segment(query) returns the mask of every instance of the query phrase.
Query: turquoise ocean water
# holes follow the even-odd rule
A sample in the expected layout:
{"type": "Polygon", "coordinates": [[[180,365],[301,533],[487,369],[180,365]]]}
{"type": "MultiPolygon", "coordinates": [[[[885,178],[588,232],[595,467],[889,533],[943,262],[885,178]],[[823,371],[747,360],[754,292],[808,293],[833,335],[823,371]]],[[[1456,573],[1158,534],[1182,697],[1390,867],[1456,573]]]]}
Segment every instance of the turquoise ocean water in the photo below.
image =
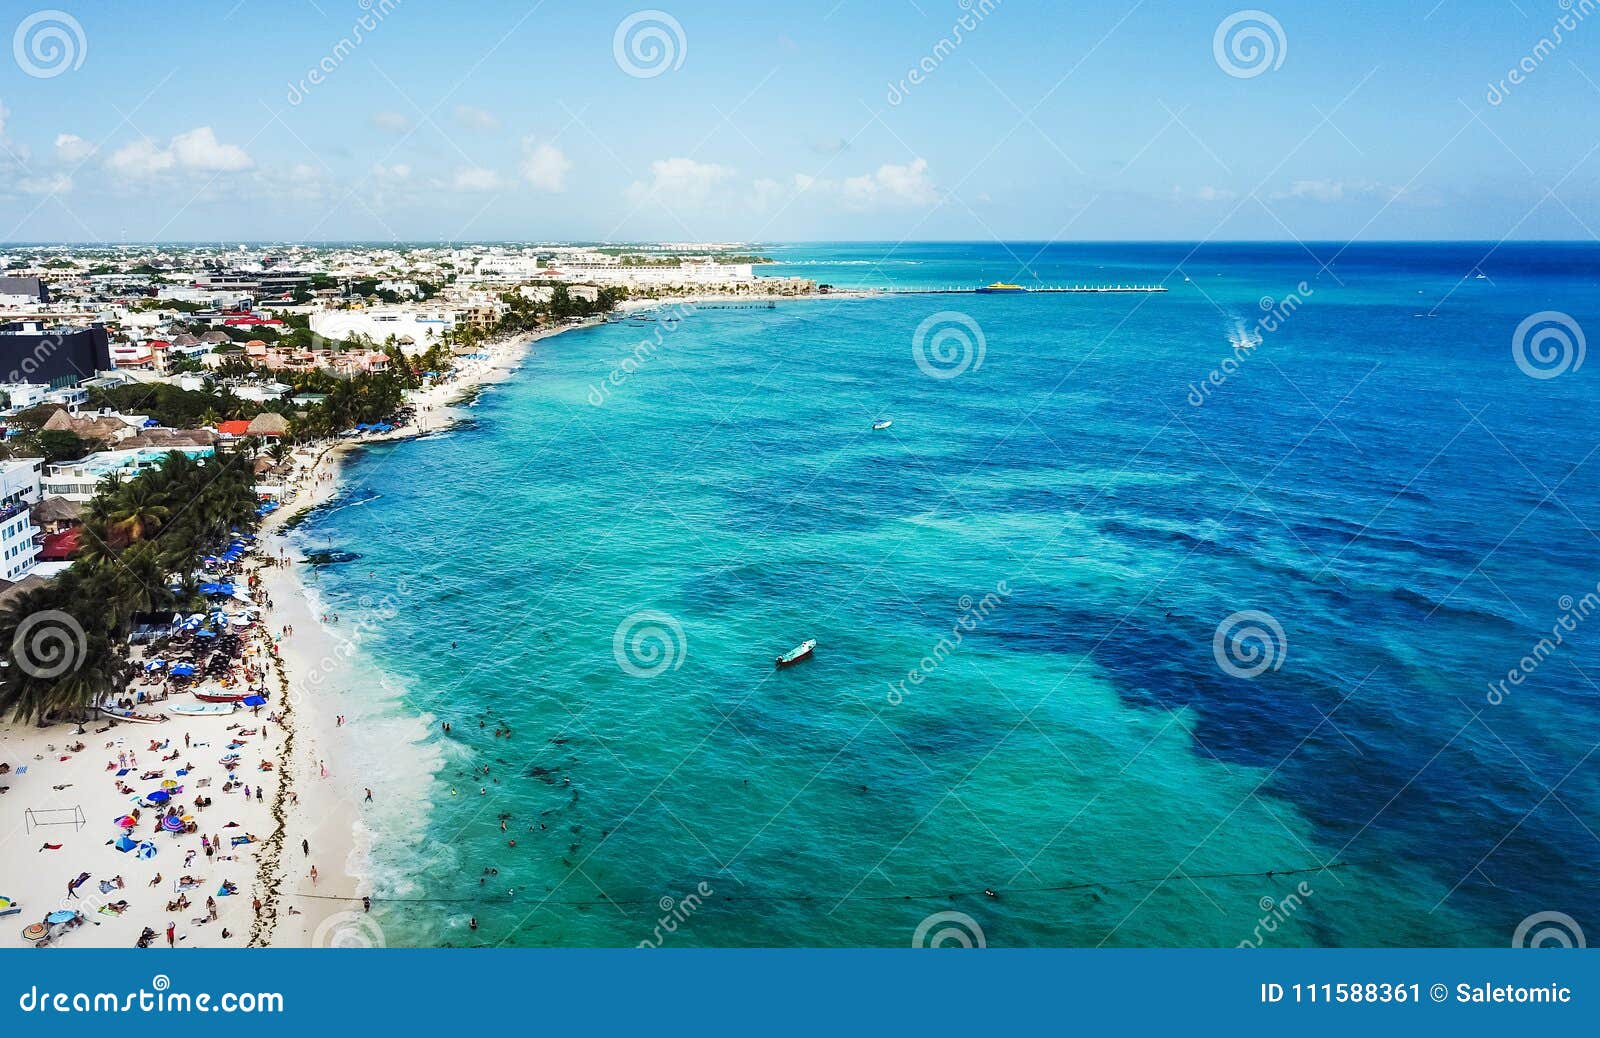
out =
{"type": "Polygon", "coordinates": [[[1529,915],[1559,910],[1600,934],[1600,620],[1583,615],[1600,574],[1600,390],[1568,327],[1600,329],[1600,248],[1565,245],[922,245],[779,245],[772,269],[848,287],[1164,282],[1165,295],[917,295],[656,314],[540,342],[514,378],[485,392],[456,431],[357,455],[344,496],[296,532],[302,545],[358,551],[359,561],[318,570],[312,593],[349,628],[384,601],[398,608],[362,634],[363,681],[333,693],[361,739],[353,766],[386,792],[371,868],[389,944],[630,945],[907,945],[935,912],[993,945],[1505,945],[1529,915]],[[778,672],[774,655],[815,637],[815,658],[778,672]],[[1334,871],[1268,876],[1332,862],[1334,871]]]}

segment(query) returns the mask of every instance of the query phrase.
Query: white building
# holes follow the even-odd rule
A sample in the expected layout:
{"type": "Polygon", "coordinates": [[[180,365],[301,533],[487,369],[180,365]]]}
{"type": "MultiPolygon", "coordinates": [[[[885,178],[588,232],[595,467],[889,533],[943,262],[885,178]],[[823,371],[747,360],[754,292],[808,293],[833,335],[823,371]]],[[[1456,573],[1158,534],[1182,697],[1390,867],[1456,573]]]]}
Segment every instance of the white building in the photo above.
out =
{"type": "Polygon", "coordinates": [[[44,494],[82,503],[91,500],[101,482],[115,473],[130,478],[143,469],[160,464],[175,448],[195,459],[210,457],[215,451],[209,447],[181,448],[163,447],[146,447],[97,452],[75,461],[52,464],[40,482],[44,494]]]}
{"type": "Polygon", "coordinates": [[[232,386],[233,394],[241,399],[256,402],[275,401],[281,399],[283,395],[291,390],[291,386],[274,381],[265,382],[250,382],[242,383],[232,386]]]}
{"type": "Polygon", "coordinates": [[[0,395],[8,401],[7,410],[13,412],[24,410],[44,402],[49,392],[49,385],[30,383],[0,383],[0,395]]]}
{"type": "Polygon", "coordinates": [[[0,464],[0,577],[9,581],[17,581],[34,567],[39,548],[35,541],[38,531],[31,521],[29,507],[42,498],[40,474],[42,463],[39,459],[21,459],[0,464]]]}
{"type": "Polygon", "coordinates": [[[362,310],[328,310],[313,314],[310,319],[310,328],[314,335],[333,341],[348,341],[362,336],[380,348],[392,337],[405,354],[422,353],[455,327],[454,311],[442,308],[376,307],[362,310]]]}

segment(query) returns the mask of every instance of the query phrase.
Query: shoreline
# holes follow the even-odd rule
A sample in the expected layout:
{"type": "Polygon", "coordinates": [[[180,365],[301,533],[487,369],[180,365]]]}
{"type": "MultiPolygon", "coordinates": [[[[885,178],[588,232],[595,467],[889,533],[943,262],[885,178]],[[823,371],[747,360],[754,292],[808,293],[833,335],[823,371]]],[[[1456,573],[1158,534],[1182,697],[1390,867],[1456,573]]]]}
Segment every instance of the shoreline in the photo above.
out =
{"type": "MultiPolygon", "coordinates": [[[[325,624],[317,614],[315,587],[292,545],[293,531],[306,516],[341,493],[345,460],[371,443],[415,439],[446,431],[463,417],[460,409],[484,389],[512,377],[536,342],[608,322],[600,316],[482,345],[483,357],[462,360],[448,379],[408,395],[413,418],[391,432],[303,445],[294,452],[296,470],[277,509],[262,522],[239,579],[254,577],[256,618],[243,659],[258,669],[269,694],[261,716],[240,711],[227,717],[169,715],[158,724],[87,722],[81,736],[72,721],[41,728],[0,721],[0,763],[12,765],[0,781],[0,845],[7,847],[0,873],[0,897],[19,910],[0,919],[0,947],[27,947],[21,928],[63,908],[84,911],[84,923],[54,938],[61,946],[132,947],[145,926],[158,931],[157,945],[172,922],[178,946],[360,947],[384,944],[382,928],[361,901],[373,895],[372,846],[395,835],[376,819],[395,805],[412,817],[427,817],[426,788],[444,761],[431,716],[384,717],[370,695],[344,698],[346,683],[360,676],[358,667],[346,672],[368,618],[351,625],[325,624]],[[125,780],[143,790],[138,774],[189,763],[189,797],[227,778],[214,748],[230,740],[239,744],[239,777],[258,798],[217,804],[195,821],[207,831],[252,834],[253,842],[200,858],[200,834],[150,837],[159,852],[146,862],[112,848],[113,821],[129,809],[129,795],[110,780],[118,752],[136,753],[139,765],[125,780]],[[388,776],[351,768],[357,738],[370,742],[367,722],[396,727],[384,736],[405,743],[410,753],[387,758],[388,776]],[[82,871],[91,875],[74,897],[65,885],[82,871]],[[54,810],[70,823],[35,827],[54,810]],[[205,919],[207,896],[216,896],[217,922],[205,919]],[[391,794],[409,781],[418,785],[412,799],[391,794]],[[169,899],[186,893],[192,904],[175,910],[169,899]],[[179,889],[173,882],[187,873],[199,882],[179,889]],[[128,906],[115,915],[104,907],[122,901],[128,906]],[[238,892],[219,897],[224,879],[238,892]],[[375,801],[365,802],[366,782],[374,786],[375,801]],[[97,890],[116,877],[124,886],[97,890]],[[38,839],[37,862],[26,851],[38,839]]],[[[699,304],[819,301],[876,297],[880,293],[840,291],[823,296],[705,295],[625,301],[610,316],[699,304]]]]}
{"type": "MultiPolygon", "coordinates": [[[[271,892],[267,909],[272,918],[252,945],[366,947],[385,944],[380,923],[367,914],[361,898],[374,896],[369,851],[379,838],[391,838],[363,821],[365,786],[341,789],[341,766],[351,755],[338,747],[349,732],[361,729],[359,715],[349,730],[338,724],[327,695],[296,695],[297,681],[326,686],[318,692],[332,692],[342,681],[339,663],[353,654],[355,642],[313,616],[305,570],[298,564],[263,570],[263,580],[274,601],[273,623],[294,627],[294,634],[283,641],[275,677],[285,688],[284,702],[297,712],[295,750],[289,759],[286,798],[298,797],[298,812],[290,814],[281,834],[279,866],[269,874],[263,868],[262,885],[271,892]],[[316,894],[308,896],[305,863],[320,865],[316,894]],[[294,856],[302,839],[312,844],[312,853],[294,856]],[[321,763],[330,765],[325,779],[321,763]]],[[[285,528],[335,497],[342,489],[345,458],[368,444],[421,438],[447,430],[465,415],[460,412],[485,389],[512,377],[536,343],[572,331],[615,323],[600,317],[529,333],[483,347],[488,357],[459,365],[452,379],[413,394],[408,401],[417,410],[414,420],[388,433],[315,445],[312,458],[297,476],[295,490],[258,531],[268,554],[292,553],[285,528]]],[[[627,300],[613,311],[621,316],[678,305],[871,298],[881,294],[868,291],[799,297],[698,295],[660,300],[627,300]]],[[[412,730],[395,733],[414,750],[436,736],[434,718],[419,715],[412,730]]],[[[436,767],[422,775],[423,787],[431,783],[436,767]]]]}

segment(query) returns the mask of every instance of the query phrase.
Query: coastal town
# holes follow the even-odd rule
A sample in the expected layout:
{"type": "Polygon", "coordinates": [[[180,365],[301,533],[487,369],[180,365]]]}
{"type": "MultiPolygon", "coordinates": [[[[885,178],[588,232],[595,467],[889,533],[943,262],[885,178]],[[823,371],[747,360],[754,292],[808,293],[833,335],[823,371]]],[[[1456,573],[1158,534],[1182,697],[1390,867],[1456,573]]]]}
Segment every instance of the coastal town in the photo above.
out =
{"type": "Polygon", "coordinates": [[[339,459],[362,445],[445,429],[459,413],[452,405],[510,372],[535,341],[668,302],[810,296],[827,288],[801,278],[756,276],[763,259],[740,246],[11,247],[0,255],[0,646],[0,824],[13,849],[0,879],[0,946],[296,945],[363,946],[379,942],[353,856],[362,800],[329,779],[331,733],[346,722],[319,702],[314,689],[347,655],[348,640],[326,628],[307,603],[284,532],[336,492],[339,459]]]}

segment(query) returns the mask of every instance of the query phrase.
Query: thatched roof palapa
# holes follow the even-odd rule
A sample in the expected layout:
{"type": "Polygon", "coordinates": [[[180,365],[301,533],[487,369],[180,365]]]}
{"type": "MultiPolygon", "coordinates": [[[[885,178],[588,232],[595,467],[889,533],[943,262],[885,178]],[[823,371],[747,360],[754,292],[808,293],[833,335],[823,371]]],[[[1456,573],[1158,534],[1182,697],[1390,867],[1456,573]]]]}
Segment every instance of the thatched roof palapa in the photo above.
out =
{"type": "Polygon", "coordinates": [[[36,522],[68,522],[77,520],[82,516],[83,504],[58,496],[50,496],[31,506],[30,511],[31,518],[36,522]]]}
{"type": "Polygon", "coordinates": [[[280,414],[272,412],[262,412],[250,422],[248,433],[253,436],[282,436],[288,434],[288,421],[280,414]]]}

